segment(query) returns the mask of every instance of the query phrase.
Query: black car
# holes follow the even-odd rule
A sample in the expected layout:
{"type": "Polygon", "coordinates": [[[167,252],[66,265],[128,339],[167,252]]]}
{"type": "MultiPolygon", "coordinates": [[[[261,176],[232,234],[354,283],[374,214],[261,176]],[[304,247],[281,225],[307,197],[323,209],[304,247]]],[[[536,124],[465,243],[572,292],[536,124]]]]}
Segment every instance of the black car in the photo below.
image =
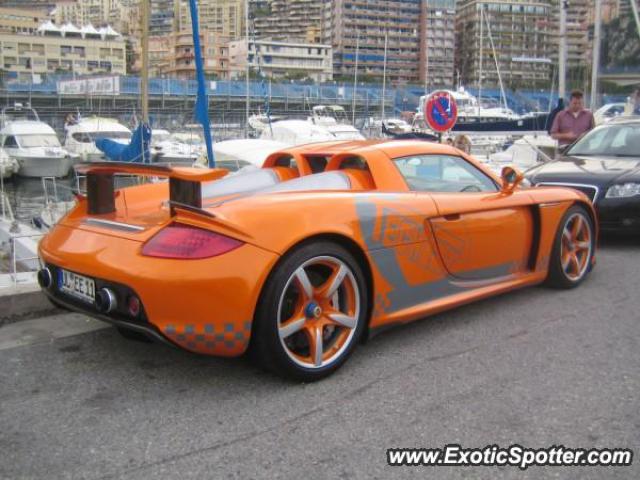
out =
{"type": "Polygon", "coordinates": [[[575,188],[585,193],[593,202],[598,213],[601,230],[640,232],[640,118],[633,117],[629,119],[620,119],[595,128],[583,136],[561,154],[558,158],[527,171],[526,177],[534,186],[561,186],[575,188]]]}

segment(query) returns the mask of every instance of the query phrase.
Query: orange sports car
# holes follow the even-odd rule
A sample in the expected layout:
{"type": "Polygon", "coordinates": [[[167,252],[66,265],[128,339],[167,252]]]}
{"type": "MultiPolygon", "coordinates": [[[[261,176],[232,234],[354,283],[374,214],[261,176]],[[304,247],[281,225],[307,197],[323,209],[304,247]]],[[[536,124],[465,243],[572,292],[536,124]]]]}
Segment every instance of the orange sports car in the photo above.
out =
{"type": "Polygon", "coordinates": [[[87,195],[78,195],[77,206],[56,225],[40,244],[42,267],[38,278],[44,292],[56,305],[85,313],[114,324],[126,336],[149,336],[203,355],[238,356],[249,350],[261,364],[282,375],[305,381],[320,379],[341,367],[358,343],[376,331],[517,288],[544,282],[568,289],[582,283],[594,264],[597,230],[594,209],[586,196],[575,190],[555,187],[522,188],[520,174],[507,166],[499,178],[474,159],[449,146],[413,141],[350,141],[299,146],[270,155],[261,169],[233,175],[222,169],[171,168],[162,166],[109,163],[84,164],[78,169],[87,176],[87,195]],[[165,181],[116,189],[121,174],[169,178],[165,181]]]}

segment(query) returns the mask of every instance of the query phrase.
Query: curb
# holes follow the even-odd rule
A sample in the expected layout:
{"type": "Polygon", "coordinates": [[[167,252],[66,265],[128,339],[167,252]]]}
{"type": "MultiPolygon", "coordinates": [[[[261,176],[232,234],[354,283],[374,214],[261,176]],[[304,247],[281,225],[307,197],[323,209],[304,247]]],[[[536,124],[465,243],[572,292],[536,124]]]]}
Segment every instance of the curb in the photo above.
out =
{"type": "Polygon", "coordinates": [[[40,290],[39,286],[26,286],[4,289],[0,289],[0,327],[8,324],[40,317],[57,314],[63,312],[59,308],[55,307],[40,290]]]}

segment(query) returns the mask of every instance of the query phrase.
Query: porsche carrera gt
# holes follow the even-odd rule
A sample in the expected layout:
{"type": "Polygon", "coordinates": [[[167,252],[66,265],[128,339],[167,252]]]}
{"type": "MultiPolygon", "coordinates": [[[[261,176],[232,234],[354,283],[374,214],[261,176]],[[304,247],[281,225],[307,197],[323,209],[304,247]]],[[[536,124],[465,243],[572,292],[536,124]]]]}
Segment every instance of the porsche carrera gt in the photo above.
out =
{"type": "Polygon", "coordinates": [[[593,267],[598,232],[594,209],[588,198],[577,190],[551,187],[523,188],[520,173],[506,166],[500,178],[471,157],[449,146],[417,141],[366,141],[309,144],[270,154],[262,169],[231,175],[221,169],[199,169],[97,162],[76,167],[88,177],[86,194],[78,194],[77,206],[50,231],[40,244],[42,267],[38,276],[43,291],[57,306],[84,313],[113,324],[126,336],[146,336],[201,354],[236,357],[250,351],[260,364],[281,375],[303,381],[319,380],[337,370],[364,339],[386,327],[411,321],[493,295],[544,282],[554,287],[571,288],[583,282],[593,267]],[[164,177],[169,180],[117,189],[115,180],[121,175],[164,177]]]}

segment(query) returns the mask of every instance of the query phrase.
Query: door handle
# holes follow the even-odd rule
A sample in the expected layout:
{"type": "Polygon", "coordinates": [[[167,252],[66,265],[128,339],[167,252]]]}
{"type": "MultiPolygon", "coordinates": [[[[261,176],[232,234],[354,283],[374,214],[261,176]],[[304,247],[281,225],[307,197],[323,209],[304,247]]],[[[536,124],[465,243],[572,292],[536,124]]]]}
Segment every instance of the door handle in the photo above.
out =
{"type": "Polygon", "coordinates": [[[444,215],[444,219],[448,221],[455,221],[460,219],[461,215],[459,214],[447,214],[449,215],[444,215]]]}

